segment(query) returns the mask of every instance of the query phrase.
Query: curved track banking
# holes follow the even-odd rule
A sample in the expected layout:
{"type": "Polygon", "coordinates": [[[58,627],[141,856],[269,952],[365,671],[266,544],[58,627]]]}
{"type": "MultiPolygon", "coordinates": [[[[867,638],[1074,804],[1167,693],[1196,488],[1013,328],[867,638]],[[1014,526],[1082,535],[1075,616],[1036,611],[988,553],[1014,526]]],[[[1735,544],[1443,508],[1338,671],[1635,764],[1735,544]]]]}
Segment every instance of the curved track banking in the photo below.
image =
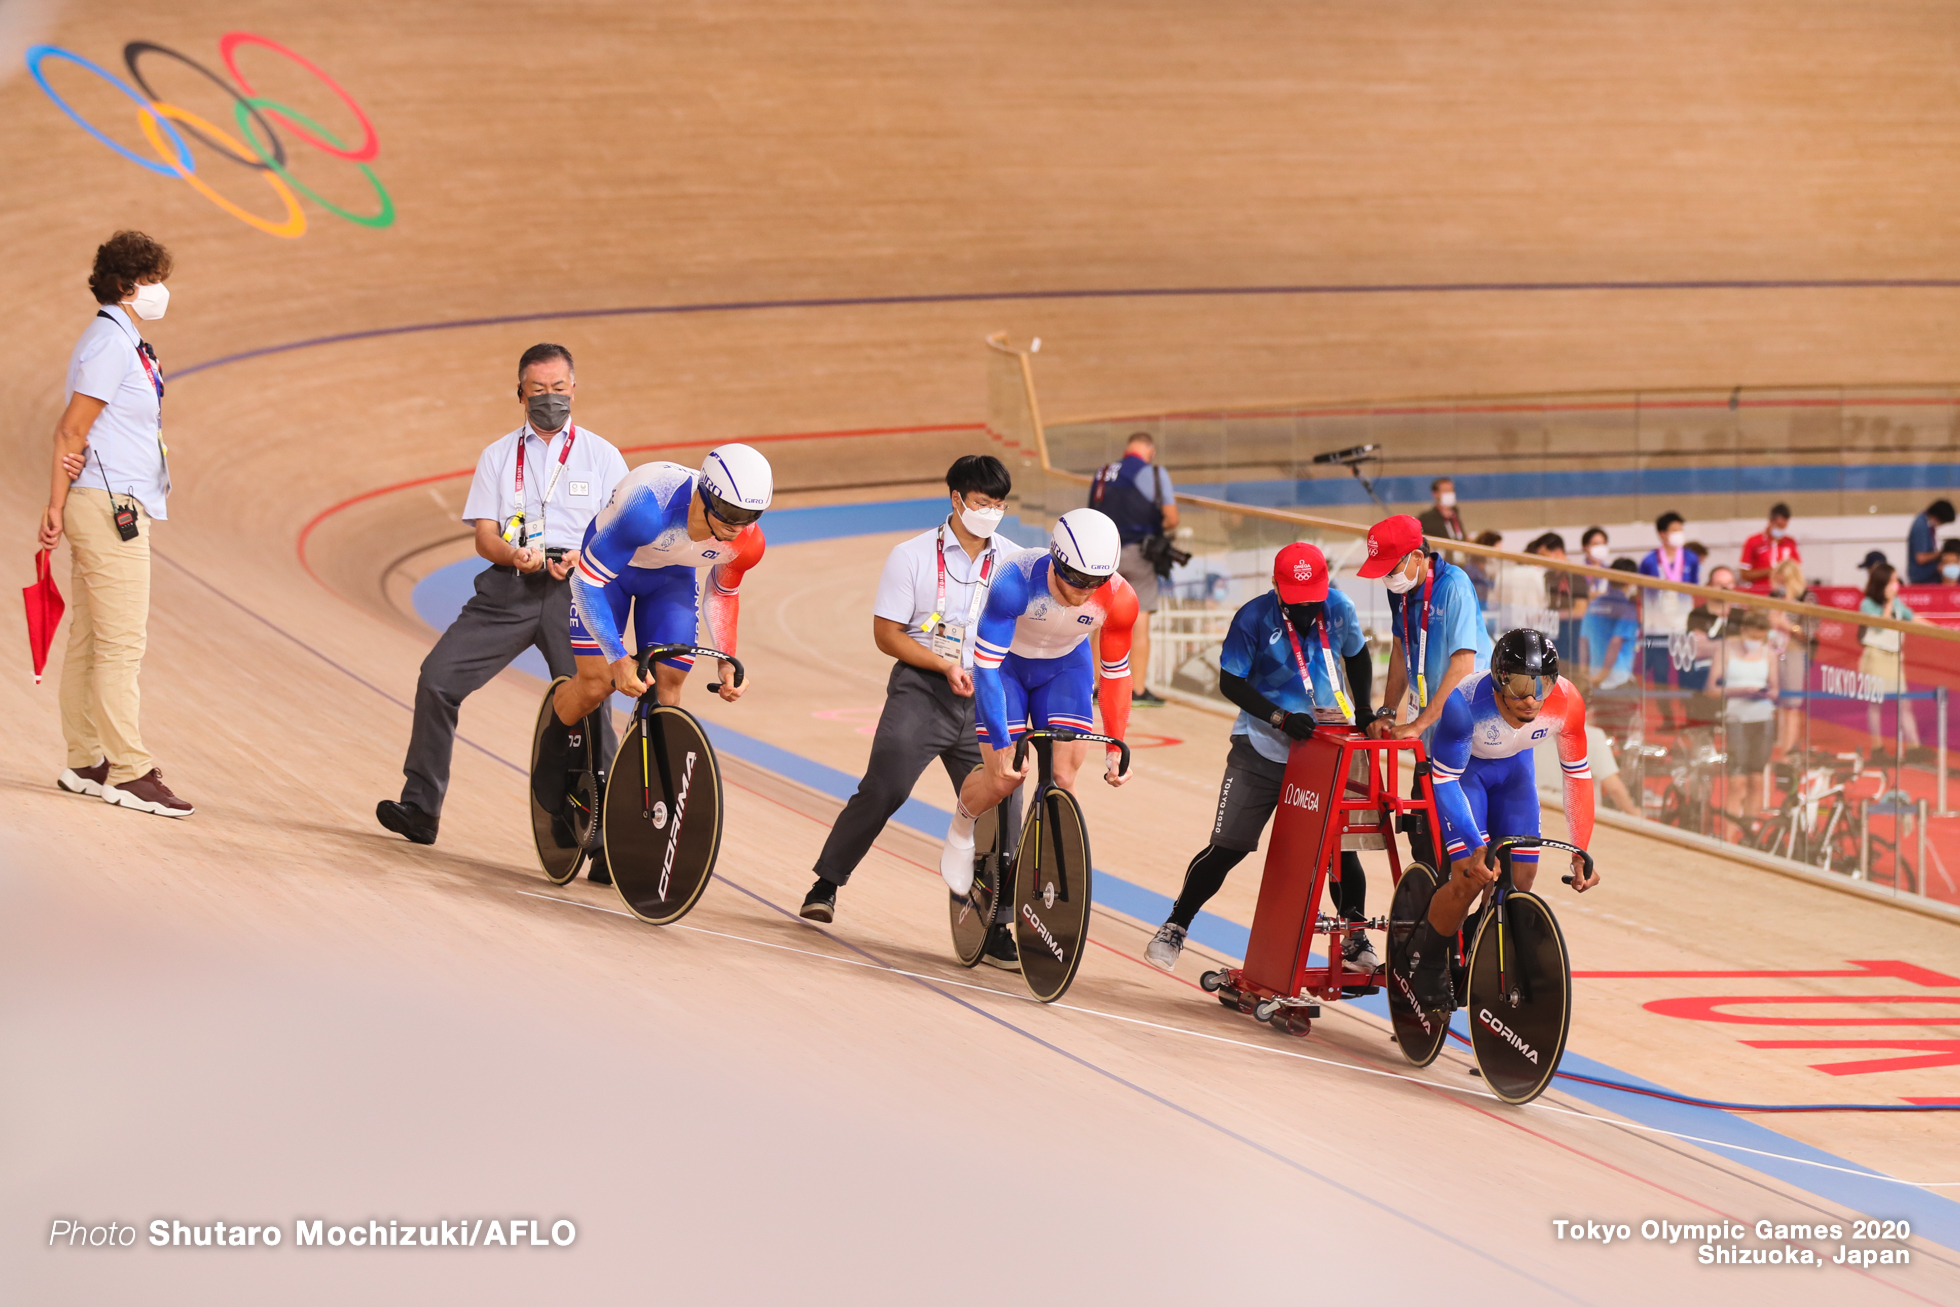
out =
{"type": "MultiPolygon", "coordinates": [[[[1145,928],[1112,910],[1065,1010],[1031,1006],[1011,980],[951,969],[930,836],[892,827],[821,932],[791,917],[884,680],[863,621],[889,532],[775,547],[745,588],[743,645],[757,688],[734,709],[688,699],[781,766],[729,759],[724,875],[680,931],[641,928],[588,883],[553,891],[532,868],[513,742],[528,738],[538,687],[511,672],[468,701],[440,843],[412,848],[374,827],[373,802],[394,791],[426,628],[407,601],[415,580],[459,557],[460,468],[514,422],[510,362],[547,331],[579,354],[579,423],[647,454],[757,433],[827,433],[768,445],[800,505],[924,494],[985,416],[984,334],[1041,335],[1044,399],[1058,412],[1144,412],[1306,397],[1903,381],[1960,376],[1960,307],[1937,272],[1960,266],[1960,185],[1927,141],[1960,136],[1945,15],[1902,5],[1790,24],[1779,5],[1469,12],[1093,6],[589,6],[575,23],[553,10],[187,2],[138,32],[124,12],[72,5],[46,39],[99,61],[138,37],[189,50],[247,26],[327,67],[373,118],[398,221],[383,233],[323,222],[302,242],[273,241],[81,136],[24,76],[0,87],[0,133],[12,170],[5,340],[18,385],[0,393],[12,521],[32,520],[87,255],[110,225],[143,225],[177,250],[172,316],[153,330],[170,374],[174,498],[158,540],[144,729],[196,818],[163,824],[56,794],[54,690],[0,677],[9,837],[0,844],[0,973],[10,1045],[32,1074],[9,1078],[6,1223],[33,1230],[57,1210],[97,1220],[574,1218],[577,1246],[494,1261],[429,1256],[235,1257],[196,1251],[28,1261],[14,1278],[36,1300],[500,1301],[657,1291],[678,1301],[991,1301],[1019,1286],[1091,1301],[1234,1299],[1317,1284],[1402,1302],[1446,1284],[1464,1301],[1694,1302],[1734,1292],[1682,1247],[1558,1243],[1552,1218],[1841,1220],[1846,1206],[1731,1148],[1725,1157],[1559,1091],[1545,1111],[1489,1105],[1454,1051],[1412,1084],[1368,1013],[1336,1010],[1302,1043],[1283,1043],[1138,960],[1145,928]],[[512,94],[512,51],[552,95],[512,94]]],[[[1938,1066],[1828,1076],[1811,1064],[1923,1054],[1748,1047],[1749,1030],[1656,1015],[1652,1001],[1739,991],[1709,972],[1823,970],[1740,992],[1887,995],[1915,985],[1846,958],[1942,966],[1952,931],[1609,831],[1610,894],[1560,909],[1586,967],[1644,975],[1582,981],[1573,1047],[1687,1095],[1779,1103],[1939,1096],[1938,1066]]],[[[1146,918],[1207,824],[1225,746],[1220,718],[1168,708],[1136,786],[1085,796],[1098,850],[1146,918]]],[[[1960,1179],[1960,1149],[1931,1116],[1775,1118],[1789,1142],[1910,1180],[1960,1179]]],[[[1960,1297],[1960,1256],[1922,1239],[1913,1267],[1776,1279],[1790,1302],[1960,1297]]],[[[242,53],[257,88],[353,141],[351,117],[242,53]]],[[[231,107],[193,72],[155,62],[156,92],[217,123],[231,107]]],[[[1248,921],[1258,878],[1242,872],[1216,903],[1221,922],[1248,921]]],[[[352,168],[306,175],[327,196],[360,195],[352,168]]],[[[943,809],[945,782],[928,774],[914,797],[943,809]]],[[[213,160],[212,185],[261,184],[213,160]]]]}

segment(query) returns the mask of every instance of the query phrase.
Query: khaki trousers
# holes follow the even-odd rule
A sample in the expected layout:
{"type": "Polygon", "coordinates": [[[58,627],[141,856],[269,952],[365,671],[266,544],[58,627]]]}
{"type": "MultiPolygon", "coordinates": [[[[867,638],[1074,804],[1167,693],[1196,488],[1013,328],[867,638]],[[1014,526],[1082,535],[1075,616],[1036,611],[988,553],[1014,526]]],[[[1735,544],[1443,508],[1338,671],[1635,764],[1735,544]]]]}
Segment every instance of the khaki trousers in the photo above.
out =
{"type": "Polygon", "coordinates": [[[106,757],[110,764],[107,784],[113,786],[147,775],[155,764],[141,742],[139,726],[140,694],[137,678],[146,645],[149,600],[152,520],[137,503],[139,536],[125,542],[116,531],[109,493],[77,486],[70,489],[62,519],[72,555],[68,640],[60,688],[60,708],[69,768],[90,767],[106,757]]]}

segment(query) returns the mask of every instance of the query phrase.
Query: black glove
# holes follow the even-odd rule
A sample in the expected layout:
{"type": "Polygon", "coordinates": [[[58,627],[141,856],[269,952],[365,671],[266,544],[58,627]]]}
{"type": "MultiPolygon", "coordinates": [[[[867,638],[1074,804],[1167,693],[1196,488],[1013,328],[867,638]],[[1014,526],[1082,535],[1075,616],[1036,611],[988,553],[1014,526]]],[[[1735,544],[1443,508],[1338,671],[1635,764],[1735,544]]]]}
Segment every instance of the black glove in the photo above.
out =
{"type": "Polygon", "coordinates": [[[1314,733],[1316,728],[1316,720],[1311,714],[1292,712],[1288,712],[1285,717],[1280,729],[1290,738],[1297,741],[1309,739],[1314,733]]]}

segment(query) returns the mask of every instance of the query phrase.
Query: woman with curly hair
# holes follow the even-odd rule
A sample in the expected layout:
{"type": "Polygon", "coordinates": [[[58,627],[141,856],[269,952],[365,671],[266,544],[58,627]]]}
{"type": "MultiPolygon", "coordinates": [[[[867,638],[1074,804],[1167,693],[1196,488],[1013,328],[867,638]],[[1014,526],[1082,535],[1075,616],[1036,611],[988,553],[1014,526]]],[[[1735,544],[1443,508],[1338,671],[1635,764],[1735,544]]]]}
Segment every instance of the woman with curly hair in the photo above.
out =
{"type": "Polygon", "coordinates": [[[57,784],[66,791],[156,815],[185,817],[195,809],[168,788],[140,736],[138,674],[146,646],[152,525],[165,519],[169,474],[160,418],[164,383],[154,350],[142,336],[142,324],[164,317],[172,260],[167,248],[141,232],[119,231],[97,249],[89,281],[97,306],[72,354],[66,381],[65,406],[54,431],[50,498],[38,531],[40,547],[52,550],[66,535],[72,560],[70,627],[60,689],[61,716],[68,757],[57,784]]]}

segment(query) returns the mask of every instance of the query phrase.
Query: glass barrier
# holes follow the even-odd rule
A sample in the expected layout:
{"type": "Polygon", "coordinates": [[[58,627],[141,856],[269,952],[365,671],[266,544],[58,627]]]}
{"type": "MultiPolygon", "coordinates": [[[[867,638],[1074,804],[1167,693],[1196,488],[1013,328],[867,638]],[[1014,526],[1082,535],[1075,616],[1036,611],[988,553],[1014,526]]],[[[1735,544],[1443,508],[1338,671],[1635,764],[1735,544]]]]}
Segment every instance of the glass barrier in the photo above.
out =
{"type": "MultiPolygon", "coordinates": [[[[1897,598],[1883,606],[1846,587],[1784,595],[1795,611],[1743,590],[1672,590],[1645,576],[1445,544],[1446,555],[1471,575],[1491,634],[1535,626],[1557,642],[1562,670],[1586,702],[1588,750],[1598,807],[1867,882],[1887,892],[1960,904],[1960,817],[1949,785],[1950,693],[1960,682],[1960,597],[1927,617],[1897,598]]],[[[1175,544],[1191,557],[1165,577],[1150,630],[1147,683],[1159,692],[1225,705],[1218,691],[1219,651],[1234,611],[1269,587],[1274,553],[1298,539],[1323,549],[1337,583],[1355,603],[1376,658],[1378,703],[1391,646],[1385,588],[1356,578],[1366,524],[1383,515],[1352,476],[1346,504],[1330,504],[1324,476],[1310,508],[1286,501],[1288,478],[1308,477],[1313,453],[1396,438],[1449,438],[1501,450],[1544,471],[1516,474],[1544,492],[1555,491],[1563,440],[1667,452],[1677,461],[1705,457],[1716,437],[1693,424],[1724,421],[1706,406],[1673,416],[1666,441],[1641,435],[1639,410],[1616,404],[1583,414],[1583,430],[1548,421],[1543,407],[1510,405],[1504,413],[1440,413],[1432,405],[1344,412],[1170,415],[1156,420],[1159,460],[1174,465],[1181,522],[1175,544]]],[[[1137,419],[1041,426],[1026,357],[994,341],[991,427],[1017,457],[1015,511],[1031,530],[1086,502],[1092,471],[1118,456],[1137,419]]],[[[1861,398],[1856,423],[1867,453],[1876,441],[1929,443],[1945,437],[1899,430],[1934,407],[1897,395],[1861,398]]],[[[1561,784],[1557,754],[1541,745],[1540,786],[1556,794],[1561,784]]],[[[1850,399],[1838,394],[1799,412],[1815,429],[1820,406],[1839,414],[1850,399]]],[[[1808,457],[1827,458],[1814,428],[1800,442],[1808,457]]]]}

